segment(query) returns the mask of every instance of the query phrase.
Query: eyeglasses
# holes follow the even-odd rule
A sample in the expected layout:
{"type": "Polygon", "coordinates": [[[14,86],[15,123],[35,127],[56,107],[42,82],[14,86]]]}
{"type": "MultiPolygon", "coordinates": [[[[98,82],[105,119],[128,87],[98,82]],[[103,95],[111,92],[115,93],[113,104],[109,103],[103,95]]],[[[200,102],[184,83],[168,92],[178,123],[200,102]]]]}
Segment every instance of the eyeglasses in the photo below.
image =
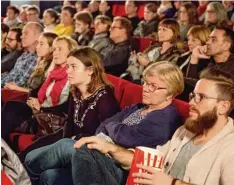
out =
{"type": "Polygon", "coordinates": [[[7,36],[6,40],[9,40],[11,42],[15,40],[18,40],[16,39],[8,38],[7,36]]]}
{"type": "Polygon", "coordinates": [[[112,26],[110,27],[111,31],[113,29],[119,28],[117,29],[122,29],[122,27],[112,26]]]}
{"type": "Polygon", "coordinates": [[[165,87],[161,87],[154,85],[156,84],[150,83],[145,82],[147,81],[142,80],[142,84],[143,86],[147,86],[150,92],[154,92],[154,91],[159,90],[168,89],[165,87]]]}
{"type": "Polygon", "coordinates": [[[201,93],[197,93],[191,92],[189,95],[189,99],[191,102],[192,98],[196,104],[200,103],[203,99],[215,99],[220,100],[222,99],[207,96],[207,95],[201,93]]]}

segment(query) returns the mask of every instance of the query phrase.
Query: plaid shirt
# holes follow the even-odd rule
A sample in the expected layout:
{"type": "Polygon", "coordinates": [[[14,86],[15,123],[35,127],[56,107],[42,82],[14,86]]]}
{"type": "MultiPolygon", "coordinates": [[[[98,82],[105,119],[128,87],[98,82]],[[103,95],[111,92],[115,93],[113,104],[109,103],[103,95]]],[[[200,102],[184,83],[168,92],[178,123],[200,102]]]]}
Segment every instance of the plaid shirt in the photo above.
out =
{"type": "Polygon", "coordinates": [[[36,60],[37,58],[36,53],[25,51],[17,60],[14,67],[6,76],[2,76],[1,79],[1,84],[3,87],[6,83],[10,82],[14,82],[21,87],[24,86],[34,69],[36,65],[36,60]]]}

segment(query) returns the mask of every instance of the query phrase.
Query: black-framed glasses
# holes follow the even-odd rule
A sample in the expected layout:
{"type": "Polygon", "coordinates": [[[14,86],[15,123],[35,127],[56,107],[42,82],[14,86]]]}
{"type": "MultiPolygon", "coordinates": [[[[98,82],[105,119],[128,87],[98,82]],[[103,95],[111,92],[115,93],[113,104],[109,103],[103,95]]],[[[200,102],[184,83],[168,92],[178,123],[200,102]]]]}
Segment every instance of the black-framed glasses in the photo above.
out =
{"type": "Polygon", "coordinates": [[[191,92],[189,95],[189,100],[191,101],[193,99],[195,103],[199,104],[197,103],[199,103],[204,99],[211,99],[222,100],[222,99],[211,97],[210,97],[206,95],[201,93],[197,93],[191,92]]]}
{"type": "Polygon", "coordinates": [[[144,80],[142,80],[142,84],[143,86],[147,86],[147,88],[148,88],[150,92],[155,92],[153,91],[166,89],[168,88],[164,87],[160,87],[156,85],[153,83],[148,83],[144,80]]]}
{"type": "Polygon", "coordinates": [[[11,42],[15,40],[18,40],[16,39],[8,38],[7,36],[6,40],[9,40],[11,42]]]}

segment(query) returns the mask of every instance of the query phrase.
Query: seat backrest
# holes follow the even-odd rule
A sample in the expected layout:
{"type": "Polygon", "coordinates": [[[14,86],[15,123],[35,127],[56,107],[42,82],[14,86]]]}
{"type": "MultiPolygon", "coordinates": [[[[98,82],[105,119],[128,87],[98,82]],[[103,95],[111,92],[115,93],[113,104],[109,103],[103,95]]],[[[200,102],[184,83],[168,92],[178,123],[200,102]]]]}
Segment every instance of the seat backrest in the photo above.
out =
{"type": "Polygon", "coordinates": [[[173,102],[173,104],[175,104],[180,114],[183,118],[183,122],[184,121],[188,118],[189,114],[189,103],[178,99],[174,99],[173,102]]]}
{"type": "Polygon", "coordinates": [[[138,42],[140,46],[140,50],[139,48],[140,52],[142,52],[147,48],[149,47],[152,41],[155,41],[155,39],[151,38],[144,38],[138,37],[134,37],[138,42]]]}
{"type": "Polygon", "coordinates": [[[139,6],[138,11],[138,16],[140,19],[144,19],[144,9],[145,5],[143,4],[139,6]]]}
{"type": "Polygon", "coordinates": [[[142,90],[143,90],[142,86],[141,86],[130,82],[126,84],[124,90],[123,96],[121,101],[120,104],[121,109],[126,108],[124,107],[128,106],[138,103],[142,102],[142,90]]]}
{"type": "Polygon", "coordinates": [[[119,16],[125,16],[126,15],[125,10],[125,5],[123,4],[114,4],[112,7],[112,13],[114,17],[119,16]]]}

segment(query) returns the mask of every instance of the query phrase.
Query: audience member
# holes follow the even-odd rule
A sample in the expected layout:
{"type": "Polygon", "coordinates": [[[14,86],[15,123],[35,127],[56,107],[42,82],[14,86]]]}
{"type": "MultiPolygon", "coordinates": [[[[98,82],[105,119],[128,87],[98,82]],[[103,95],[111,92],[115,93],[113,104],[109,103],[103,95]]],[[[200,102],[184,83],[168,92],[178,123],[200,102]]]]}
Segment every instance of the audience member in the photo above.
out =
{"type": "MultiPolygon", "coordinates": [[[[103,122],[98,128],[96,132],[97,137],[108,142],[117,144],[124,147],[147,146],[154,146],[165,143],[170,139],[176,129],[181,123],[180,117],[175,105],[172,104],[172,98],[183,91],[183,76],[180,70],[175,66],[165,62],[152,65],[146,70],[144,75],[145,83],[143,89],[143,103],[136,104],[127,108],[121,112],[103,122]]],[[[71,172],[67,169],[72,169],[73,179],[75,185],[77,181],[80,177],[84,180],[82,176],[75,177],[79,170],[83,171],[84,166],[79,169],[76,162],[72,163],[72,168],[69,166],[73,155],[80,161],[80,157],[77,152],[72,146],[77,142],[71,139],[63,139],[52,145],[33,151],[26,156],[25,164],[32,179],[38,180],[38,178],[46,177],[50,178],[49,182],[56,177],[55,184],[63,184],[59,181],[66,177],[67,181],[70,179],[69,183],[72,184],[71,177],[71,172]],[[53,160],[50,156],[52,153],[55,154],[53,160]],[[52,173],[51,169],[53,169],[53,176],[48,174],[52,173]],[[67,151],[61,153],[60,151],[67,151]],[[60,172],[59,169],[63,169],[60,172]],[[63,172],[68,170],[68,172],[63,172]]],[[[82,182],[82,184],[92,184],[94,179],[91,175],[89,178],[82,182]]],[[[96,181],[99,184],[117,184],[110,181],[107,183],[96,181]]],[[[107,170],[104,164],[97,171],[107,170]]],[[[115,181],[119,184],[125,184],[121,181],[115,181]]],[[[95,165],[90,159],[91,165],[95,165]]],[[[110,159],[106,156],[103,156],[103,158],[110,159]]],[[[85,156],[83,160],[87,159],[85,156]]]]}
{"type": "Polygon", "coordinates": [[[234,6],[232,1],[222,0],[222,3],[225,8],[227,12],[228,19],[232,22],[233,25],[234,23],[234,6]]]}
{"type": "Polygon", "coordinates": [[[44,32],[52,32],[52,31],[58,22],[59,18],[58,14],[55,10],[50,8],[50,9],[45,10],[43,14],[43,18],[44,32]]]}
{"type": "Polygon", "coordinates": [[[110,38],[113,42],[109,46],[101,50],[100,53],[102,55],[103,61],[104,62],[105,72],[116,76],[119,76],[126,71],[128,64],[128,60],[130,55],[131,47],[129,38],[131,34],[132,29],[131,22],[127,19],[123,17],[115,17],[112,24],[110,28],[110,38]]]}
{"type": "MultiPolygon", "coordinates": [[[[179,34],[179,25],[176,20],[172,19],[165,19],[159,23],[158,30],[158,40],[161,45],[161,46],[156,45],[156,46],[149,47],[144,53],[138,53],[137,56],[135,52],[132,53],[132,58],[135,54],[136,59],[139,63],[141,65],[137,66],[136,66],[134,62],[130,63],[128,70],[130,73],[132,77],[134,73],[136,73],[135,70],[138,70],[138,77],[142,78],[142,73],[141,66],[145,67],[149,65],[151,63],[158,62],[164,60],[166,60],[174,64],[176,64],[180,55],[180,53],[178,49],[177,48],[176,44],[178,40],[179,34]],[[130,66],[134,66],[136,67],[132,67],[130,66]]],[[[133,79],[136,80],[141,80],[139,79],[133,79]]]]}
{"type": "Polygon", "coordinates": [[[22,87],[24,85],[31,74],[33,72],[36,65],[36,46],[40,35],[43,31],[43,27],[39,24],[34,22],[30,22],[23,28],[22,35],[22,46],[25,50],[23,54],[18,58],[15,64],[13,69],[6,75],[2,75],[1,78],[1,85],[4,86],[8,83],[13,82],[22,87]]]}
{"type": "Polygon", "coordinates": [[[197,9],[198,17],[199,22],[203,23],[205,20],[206,9],[208,4],[209,4],[209,1],[207,0],[198,0],[199,5],[198,5],[197,9]]]}
{"type": "Polygon", "coordinates": [[[131,22],[133,30],[132,28],[133,32],[137,27],[137,26],[140,21],[139,17],[138,16],[138,6],[136,1],[132,1],[128,0],[125,3],[125,8],[126,18],[128,18],[131,22]]]}
{"type": "Polygon", "coordinates": [[[28,5],[24,5],[20,6],[19,10],[20,8],[19,19],[21,24],[24,25],[28,22],[27,17],[27,8],[30,6],[28,5]]]}
{"type": "Polygon", "coordinates": [[[206,10],[205,19],[205,25],[210,27],[213,28],[216,26],[226,26],[228,21],[227,12],[222,4],[223,3],[217,2],[210,2],[207,6],[206,10]]]}
{"type": "Polygon", "coordinates": [[[151,37],[149,36],[155,37],[154,35],[157,30],[158,26],[157,9],[158,8],[156,4],[152,3],[148,3],[150,4],[146,4],[144,8],[144,20],[143,20],[139,23],[137,28],[135,29],[134,34],[135,36],[146,37],[151,37]]]}
{"type": "Polygon", "coordinates": [[[172,2],[170,1],[165,0],[161,0],[161,3],[158,9],[158,13],[157,11],[160,20],[164,19],[165,18],[173,18],[176,12],[176,10],[173,6],[172,2]]]}
{"type": "Polygon", "coordinates": [[[13,69],[15,64],[17,60],[22,54],[23,53],[21,41],[22,30],[19,28],[12,28],[7,35],[5,43],[6,47],[6,49],[9,53],[1,58],[1,73],[7,73],[13,69]]]}
{"type": "Polygon", "coordinates": [[[76,1],[76,2],[75,6],[76,10],[77,13],[84,10],[88,7],[87,3],[81,0],[80,0],[76,1]]]}
{"type": "Polygon", "coordinates": [[[112,12],[112,8],[110,4],[107,0],[101,0],[99,5],[99,9],[100,15],[103,15],[108,16],[112,21],[113,17],[112,12]]]}
{"type": "Polygon", "coordinates": [[[88,5],[88,9],[89,11],[92,15],[95,20],[96,16],[100,15],[99,14],[99,1],[95,0],[91,0],[89,4],[88,5]]]}
{"type": "Polygon", "coordinates": [[[43,21],[39,18],[40,14],[40,10],[38,6],[34,5],[30,5],[27,9],[26,11],[27,15],[27,22],[36,22],[42,25],[43,25],[42,22],[43,21]]]}
{"type": "Polygon", "coordinates": [[[18,18],[20,12],[18,8],[15,6],[8,6],[7,8],[6,19],[5,17],[3,21],[7,26],[8,24],[9,28],[13,28],[17,26],[19,23],[20,22],[18,18]]]}
{"type": "Polygon", "coordinates": [[[189,51],[182,54],[179,59],[177,63],[177,64],[180,68],[182,71],[184,75],[184,77],[188,77],[189,75],[190,62],[193,49],[198,46],[204,46],[208,40],[211,32],[210,28],[206,27],[207,26],[195,25],[190,28],[187,34],[187,38],[188,42],[189,51]]]}
{"type": "Polygon", "coordinates": [[[112,23],[110,18],[104,15],[100,15],[96,17],[94,21],[94,34],[93,39],[89,42],[88,46],[94,49],[99,52],[103,51],[102,50],[110,45],[111,41],[109,37],[109,31],[111,24],[112,23]]]}
{"type": "MultiPolygon", "coordinates": [[[[35,117],[31,120],[33,113],[40,112],[38,111],[52,113],[58,115],[63,115],[63,113],[67,113],[68,111],[67,105],[68,101],[69,90],[68,77],[66,72],[67,68],[66,67],[67,57],[70,51],[74,49],[77,45],[75,41],[68,37],[64,36],[60,36],[53,41],[53,47],[54,49],[53,54],[53,58],[54,66],[46,78],[43,84],[40,88],[38,93],[37,98],[33,97],[29,97],[26,103],[19,101],[8,101],[4,106],[2,112],[2,127],[1,134],[4,139],[8,137],[10,132],[15,130],[18,127],[22,128],[21,126],[25,121],[30,120],[25,124],[29,124],[33,122],[37,122],[35,117]]],[[[33,131],[36,135],[38,128],[33,131]]],[[[21,130],[21,132],[26,132],[26,130],[21,130]]]]}
{"type": "Polygon", "coordinates": [[[179,10],[183,2],[184,1],[174,1],[174,3],[173,4],[176,10],[176,11],[173,17],[176,19],[178,19],[179,10]]]}
{"type": "Polygon", "coordinates": [[[82,11],[77,13],[74,18],[75,20],[75,34],[74,39],[77,41],[78,45],[83,46],[87,46],[88,44],[92,39],[93,33],[91,29],[91,26],[93,22],[93,19],[92,14],[86,11],[82,11]],[[78,38],[75,38],[76,37],[78,38]]]}
{"type": "Polygon", "coordinates": [[[61,21],[60,19],[60,24],[56,25],[52,31],[58,35],[59,36],[65,35],[70,36],[71,36],[74,30],[73,19],[74,16],[76,12],[75,8],[71,6],[64,6],[62,9],[62,11],[60,17],[61,21]]]}
{"type": "Polygon", "coordinates": [[[205,46],[198,46],[195,48],[193,50],[190,62],[190,67],[188,73],[189,77],[198,79],[200,71],[206,67],[214,67],[231,75],[234,76],[234,61],[233,63],[234,57],[233,51],[234,41],[234,35],[233,31],[225,27],[216,27],[211,33],[209,37],[209,40],[207,41],[205,46]]]}
{"type": "Polygon", "coordinates": [[[198,19],[197,15],[196,6],[192,3],[186,2],[188,3],[183,3],[180,8],[179,11],[178,17],[178,21],[180,26],[180,39],[181,41],[185,41],[187,34],[187,33],[191,26],[192,26],[198,23],[198,19]]]}
{"type": "Polygon", "coordinates": [[[29,94],[29,96],[36,97],[38,92],[38,91],[45,80],[47,75],[48,75],[47,71],[52,62],[52,58],[53,51],[52,44],[54,40],[57,36],[56,34],[49,32],[45,32],[40,35],[36,49],[37,55],[37,64],[35,69],[27,81],[26,85],[23,87],[21,87],[14,83],[8,83],[4,86],[4,90],[5,89],[16,91],[24,92],[29,94]]]}

